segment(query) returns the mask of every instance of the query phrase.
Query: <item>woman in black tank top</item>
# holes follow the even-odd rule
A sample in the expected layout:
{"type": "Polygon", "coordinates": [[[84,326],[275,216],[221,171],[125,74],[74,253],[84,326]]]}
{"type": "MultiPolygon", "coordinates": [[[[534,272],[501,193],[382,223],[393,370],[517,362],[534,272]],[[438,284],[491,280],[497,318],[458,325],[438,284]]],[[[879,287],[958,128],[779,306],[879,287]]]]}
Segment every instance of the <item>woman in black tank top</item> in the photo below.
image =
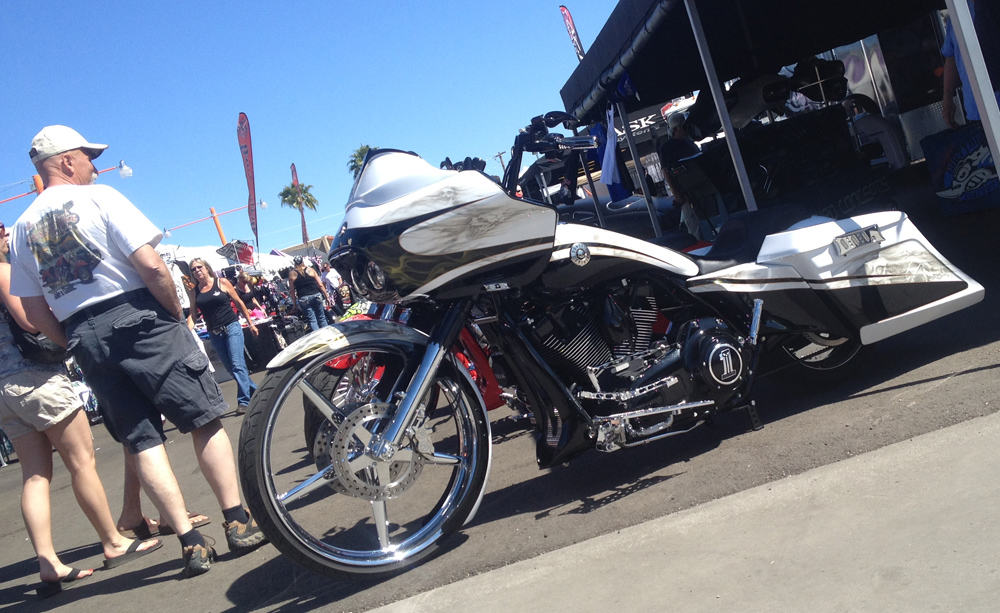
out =
{"type": "Polygon", "coordinates": [[[245,271],[241,271],[237,277],[237,281],[235,285],[236,290],[240,298],[248,309],[263,309],[257,295],[257,291],[253,285],[250,277],[245,271]]]}
{"type": "Polygon", "coordinates": [[[306,317],[312,331],[317,330],[328,325],[325,310],[326,305],[330,303],[330,298],[316,271],[306,266],[301,256],[295,256],[293,261],[295,266],[289,273],[290,291],[293,302],[306,317]]]}
{"type": "Polygon", "coordinates": [[[244,355],[244,336],[239,320],[231,305],[235,304],[247,321],[250,332],[256,337],[258,331],[251,318],[248,309],[237,293],[233,285],[226,278],[217,278],[209,264],[199,257],[190,262],[190,268],[195,281],[195,287],[191,302],[201,312],[210,333],[210,340],[215,351],[237,384],[237,413],[244,411],[257,387],[250,378],[244,355]]]}

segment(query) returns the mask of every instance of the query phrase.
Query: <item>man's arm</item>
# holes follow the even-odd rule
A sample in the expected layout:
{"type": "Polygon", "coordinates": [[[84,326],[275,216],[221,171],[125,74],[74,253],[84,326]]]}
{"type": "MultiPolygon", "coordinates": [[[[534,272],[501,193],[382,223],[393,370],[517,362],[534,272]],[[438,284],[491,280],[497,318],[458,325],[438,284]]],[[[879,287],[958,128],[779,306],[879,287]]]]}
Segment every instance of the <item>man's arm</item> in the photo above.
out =
{"type": "Polygon", "coordinates": [[[183,311],[175,290],[173,280],[166,265],[160,256],[151,245],[145,244],[134,251],[129,257],[130,262],[149,290],[161,305],[179,321],[184,321],[183,311]]]}
{"type": "Polygon", "coordinates": [[[31,324],[51,340],[62,347],[66,347],[68,342],[62,324],[57,320],[42,295],[20,298],[25,315],[31,324]]]}

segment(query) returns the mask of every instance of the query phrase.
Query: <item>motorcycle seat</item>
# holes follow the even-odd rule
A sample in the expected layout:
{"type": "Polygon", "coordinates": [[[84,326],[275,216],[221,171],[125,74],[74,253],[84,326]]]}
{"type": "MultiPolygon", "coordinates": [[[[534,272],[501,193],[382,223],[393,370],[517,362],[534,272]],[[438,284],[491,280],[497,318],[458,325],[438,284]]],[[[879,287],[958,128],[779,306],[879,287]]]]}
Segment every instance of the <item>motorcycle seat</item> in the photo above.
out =
{"type": "Polygon", "coordinates": [[[766,236],[786,229],[811,215],[804,207],[792,205],[765,208],[757,211],[742,211],[731,214],[719,230],[716,240],[708,252],[700,256],[691,256],[699,268],[699,274],[706,274],[737,265],[755,261],[766,236]]]}
{"type": "Polygon", "coordinates": [[[664,232],[660,237],[651,237],[643,239],[647,242],[651,243],[677,251],[681,251],[686,248],[698,242],[694,236],[685,231],[672,231],[670,232],[664,232]]]}

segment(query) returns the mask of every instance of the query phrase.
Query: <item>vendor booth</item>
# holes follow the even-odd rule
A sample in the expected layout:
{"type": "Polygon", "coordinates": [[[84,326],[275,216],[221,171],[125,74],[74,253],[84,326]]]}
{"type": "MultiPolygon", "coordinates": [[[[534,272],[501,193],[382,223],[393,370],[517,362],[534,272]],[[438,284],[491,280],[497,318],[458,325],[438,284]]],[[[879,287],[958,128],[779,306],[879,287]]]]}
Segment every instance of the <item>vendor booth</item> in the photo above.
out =
{"type": "MultiPolygon", "coordinates": [[[[996,153],[998,113],[966,4],[949,0],[846,0],[838,2],[808,0],[621,0],[590,48],[560,91],[566,110],[584,123],[601,122],[610,106],[618,122],[626,127],[658,104],[698,91],[698,98],[687,114],[689,123],[702,128],[702,152],[669,172],[697,204],[698,213],[721,223],[729,212],[792,203],[812,207],[814,213],[837,216],[860,212],[866,206],[903,205],[890,197],[902,173],[912,173],[908,161],[933,157],[922,150],[927,138],[948,129],[941,116],[941,41],[943,30],[939,10],[947,6],[975,86],[964,94],[982,101],[984,134],[977,161],[996,153]],[[842,104],[847,94],[861,94],[858,105],[842,104]],[[796,95],[804,101],[802,109],[788,108],[796,95]]],[[[636,175],[643,176],[642,160],[654,146],[655,130],[644,136],[625,129],[636,175]]],[[[979,177],[998,183],[991,159],[992,177],[979,177]]]]}

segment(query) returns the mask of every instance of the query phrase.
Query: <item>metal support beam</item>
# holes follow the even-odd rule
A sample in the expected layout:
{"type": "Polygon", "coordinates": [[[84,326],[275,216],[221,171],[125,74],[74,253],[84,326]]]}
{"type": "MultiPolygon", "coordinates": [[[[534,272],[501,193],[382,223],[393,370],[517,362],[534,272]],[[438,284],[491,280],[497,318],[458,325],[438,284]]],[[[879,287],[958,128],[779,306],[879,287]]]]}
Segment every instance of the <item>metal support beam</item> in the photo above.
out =
{"type": "MultiPolygon", "coordinates": [[[[621,102],[615,102],[615,110],[621,118],[631,156],[636,168],[640,188],[645,199],[650,217],[655,237],[663,236],[655,206],[652,200],[651,194],[647,194],[647,189],[644,178],[644,169],[639,158],[637,149],[628,119],[624,106],[621,102]]],[[[615,143],[609,143],[605,146],[615,146],[615,143]]]]}
{"type": "Polygon", "coordinates": [[[727,144],[736,172],[738,181],[748,210],[756,211],[757,207],[734,128],[725,103],[722,90],[696,5],[696,0],[684,0],[698,50],[703,63],[707,82],[709,86],[718,115],[721,121],[727,144]]]}
{"type": "MultiPolygon", "coordinates": [[[[962,92],[967,96],[972,94],[977,106],[994,162],[1000,159],[998,144],[1000,140],[1000,112],[994,92],[995,86],[991,82],[968,4],[963,0],[946,0],[946,3],[967,74],[969,78],[972,92],[962,92]]],[[[984,34],[988,36],[997,36],[995,32],[984,34]]]]}

